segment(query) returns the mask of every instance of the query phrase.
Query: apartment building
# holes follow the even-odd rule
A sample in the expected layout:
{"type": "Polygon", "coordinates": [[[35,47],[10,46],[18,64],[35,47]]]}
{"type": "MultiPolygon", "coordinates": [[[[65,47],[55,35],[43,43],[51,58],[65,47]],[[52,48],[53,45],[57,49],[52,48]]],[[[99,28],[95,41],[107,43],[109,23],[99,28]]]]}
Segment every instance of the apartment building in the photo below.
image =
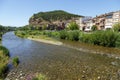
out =
{"type": "Polygon", "coordinates": [[[108,29],[112,28],[113,24],[113,14],[115,13],[112,12],[110,13],[108,13],[105,18],[105,29],[104,27],[105,30],[108,29]]]}
{"type": "Polygon", "coordinates": [[[80,18],[80,26],[82,30],[84,29],[82,28],[86,28],[84,30],[91,29],[92,26],[95,25],[96,25],[98,30],[104,30],[108,29],[113,28],[113,25],[119,22],[120,22],[120,11],[115,11],[117,12],[112,12],[103,14],[95,17],[94,18],[90,18],[86,17],[88,18],[84,17],[80,18]]]}
{"type": "Polygon", "coordinates": [[[80,30],[87,31],[91,31],[91,28],[93,25],[92,17],[88,16],[84,17],[81,17],[80,20],[80,24],[79,22],[80,28],[80,30]]]}
{"type": "Polygon", "coordinates": [[[120,10],[115,12],[113,14],[113,24],[120,22],[120,10]]]}
{"type": "Polygon", "coordinates": [[[98,30],[103,30],[104,29],[105,21],[106,14],[101,14],[103,15],[97,16],[96,17],[91,20],[93,20],[93,24],[96,25],[98,30]]]}
{"type": "Polygon", "coordinates": [[[119,22],[120,22],[120,11],[115,11],[117,12],[111,12],[111,14],[109,13],[110,14],[106,16],[105,25],[105,29],[109,28],[113,28],[113,25],[119,22]]]}

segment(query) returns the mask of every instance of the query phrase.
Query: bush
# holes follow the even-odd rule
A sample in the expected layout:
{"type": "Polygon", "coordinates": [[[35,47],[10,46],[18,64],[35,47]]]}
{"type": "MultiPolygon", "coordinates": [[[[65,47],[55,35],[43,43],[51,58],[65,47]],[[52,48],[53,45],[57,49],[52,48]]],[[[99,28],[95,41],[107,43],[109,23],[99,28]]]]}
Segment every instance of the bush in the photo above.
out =
{"type": "Polygon", "coordinates": [[[93,25],[91,29],[92,31],[96,31],[97,30],[97,26],[95,25],[93,25]]]}
{"type": "Polygon", "coordinates": [[[99,45],[107,47],[115,47],[116,46],[116,42],[118,38],[118,34],[112,31],[99,31],[89,34],[85,34],[81,37],[80,41],[81,40],[82,42],[89,43],[96,45],[99,45]]]}
{"type": "Polygon", "coordinates": [[[18,57],[14,57],[12,60],[13,65],[16,66],[19,64],[19,58],[18,57]]]}
{"type": "Polygon", "coordinates": [[[9,52],[5,47],[1,46],[0,47],[0,79],[5,77],[5,74],[4,74],[8,68],[7,66],[9,57],[9,52]]]}
{"type": "Polygon", "coordinates": [[[118,37],[115,44],[116,47],[120,48],[120,34],[118,34],[118,37]]]}
{"type": "Polygon", "coordinates": [[[59,38],[59,32],[55,31],[53,32],[51,32],[51,36],[55,38],[59,38]]]}
{"type": "Polygon", "coordinates": [[[80,36],[79,39],[81,42],[89,43],[90,35],[91,34],[84,34],[80,36]]]}
{"type": "Polygon", "coordinates": [[[72,22],[68,24],[67,29],[70,30],[79,30],[79,25],[77,24],[78,23],[72,22]]]}
{"type": "Polygon", "coordinates": [[[2,46],[0,46],[0,51],[3,51],[3,55],[5,56],[9,56],[9,52],[8,49],[2,46]]]}
{"type": "Polygon", "coordinates": [[[68,32],[67,33],[67,39],[73,41],[78,41],[79,39],[79,31],[70,31],[68,32]]]}
{"type": "Polygon", "coordinates": [[[119,32],[120,30],[120,23],[117,23],[113,25],[113,30],[119,32]]]}
{"type": "Polygon", "coordinates": [[[4,78],[5,74],[4,74],[8,68],[7,65],[7,63],[3,63],[3,61],[1,65],[0,63],[0,79],[1,80],[1,78],[4,78]]]}
{"type": "Polygon", "coordinates": [[[63,30],[64,31],[60,31],[59,34],[59,38],[62,39],[66,39],[67,35],[67,31],[63,30]]]}

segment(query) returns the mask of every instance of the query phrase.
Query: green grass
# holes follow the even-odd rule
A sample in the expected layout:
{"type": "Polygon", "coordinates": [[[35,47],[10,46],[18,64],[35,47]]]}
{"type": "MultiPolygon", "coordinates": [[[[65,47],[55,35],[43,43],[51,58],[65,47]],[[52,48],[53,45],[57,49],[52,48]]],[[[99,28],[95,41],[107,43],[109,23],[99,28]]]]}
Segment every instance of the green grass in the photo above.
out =
{"type": "Polygon", "coordinates": [[[5,73],[7,69],[8,59],[9,61],[9,52],[5,47],[1,46],[0,47],[0,79],[4,78],[5,77],[5,73]]]}
{"type": "Polygon", "coordinates": [[[56,37],[57,39],[58,35],[57,37],[58,33],[59,32],[53,32],[55,33],[48,31],[16,31],[15,34],[19,37],[23,38],[27,38],[40,39],[49,40],[50,41],[57,42],[59,41],[51,37],[56,37]]]}
{"type": "Polygon", "coordinates": [[[28,30],[29,31],[19,31],[15,32],[17,36],[25,38],[28,37],[36,38],[40,39],[39,38],[48,40],[52,40],[55,41],[55,39],[61,39],[74,41],[78,41],[91,44],[96,45],[98,45],[106,47],[120,47],[120,37],[118,32],[114,32],[109,30],[110,31],[97,31],[89,33],[85,33],[81,31],[77,30],[71,30],[67,31],[69,30],[55,31],[34,31],[36,30],[32,31],[28,30]]]}
{"type": "Polygon", "coordinates": [[[12,60],[12,62],[15,67],[18,66],[19,62],[19,58],[18,57],[14,57],[12,60]]]}

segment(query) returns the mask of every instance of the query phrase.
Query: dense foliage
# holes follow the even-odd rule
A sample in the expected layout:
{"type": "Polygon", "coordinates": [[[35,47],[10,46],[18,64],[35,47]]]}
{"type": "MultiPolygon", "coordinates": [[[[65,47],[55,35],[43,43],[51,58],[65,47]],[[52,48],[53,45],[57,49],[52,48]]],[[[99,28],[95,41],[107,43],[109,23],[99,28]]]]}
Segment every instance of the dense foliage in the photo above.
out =
{"type": "Polygon", "coordinates": [[[50,21],[63,20],[68,20],[73,18],[74,17],[81,17],[79,15],[75,15],[61,10],[56,10],[54,11],[44,12],[40,12],[36,14],[33,15],[30,19],[32,18],[41,20],[50,21]]]}
{"type": "Polygon", "coordinates": [[[19,58],[18,57],[14,57],[12,60],[13,65],[16,66],[19,64],[19,58]]]}
{"type": "Polygon", "coordinates": [[[97,26],[95,25],[93,25],[91,29],[92,31],[96,31],[97,30],[97,26]]]}
{"type": "Polygon", "coordinates": [[[67,27],[68,30],[79,30],[79,26],[76,22],[72,22],[68,24],[67,27]]]}
{"type": "Polygon", "coordinates": [[[8,61],[9,57],[8,59],[9,55],[9,51],[5,48],[6,47],[0,46],[0,80],[3,78],[4,78],[5,74],[4,74],[8,68],[7,67],[8,61]]]}
{"type": "Polygon", "coordinates": [[[91,34],[84,34],[80,37],[80,41],[87,43],[94,44],[94,45],[98,45],[108,47],[116,47],[116,42],[118,39],[118,33],[116,33],[112,31],[97,31],[99,32],[95,32],[91,34]]]}
{"type": "Polygon", "coordinates": [[[60,31],[26,31],[16,32],[16,36],[17,35],[21,37],[29,37],[25,35],[28,35],[26,34],[35,35],[33,36],[38,35],[48,35],[46,36],[60,39],[62,39],[74,41],[78,41],[92,44],[97,45],[108,47],[120,47],[120,38],[119,33],[111,31],[98,31],[90,33],[85,33],[78,30],[72,30],[70,31],[64,30],[60,31]]]}
{"type": "Polygon", "coordinates": [[[113,30],[119,32],[120,32],[120,23],[117,23],[113,25],[113,30]]]}

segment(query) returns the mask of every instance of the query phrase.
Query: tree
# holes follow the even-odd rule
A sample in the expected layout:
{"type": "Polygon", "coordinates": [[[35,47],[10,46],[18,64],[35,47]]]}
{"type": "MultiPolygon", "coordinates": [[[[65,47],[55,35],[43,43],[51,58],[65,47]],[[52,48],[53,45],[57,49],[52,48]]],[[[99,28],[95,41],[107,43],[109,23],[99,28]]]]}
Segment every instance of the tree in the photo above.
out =
{"type": "Polygon", "coordinates": [[[42,28],[42,30],[46,30],[47,29],[47,25],[43,25],[42,28]]]}
{"type": "Polygon", "coordinates": [[[120,30],[120,22],[113,25],[113,30],[117,32],[119,32],[120,30]]]}
{"type": "Polygon", "coordinates": [[[93,25],[91,29],[92,31],[96,31],[97,30],[97,26],[95,25],[93,25]]]}
{"type": "Polygon", "coordinates": [[[68,24],[67,27],[68,30],[79,30],[79,26],[76,22],[72,22],[68,24]]]}

